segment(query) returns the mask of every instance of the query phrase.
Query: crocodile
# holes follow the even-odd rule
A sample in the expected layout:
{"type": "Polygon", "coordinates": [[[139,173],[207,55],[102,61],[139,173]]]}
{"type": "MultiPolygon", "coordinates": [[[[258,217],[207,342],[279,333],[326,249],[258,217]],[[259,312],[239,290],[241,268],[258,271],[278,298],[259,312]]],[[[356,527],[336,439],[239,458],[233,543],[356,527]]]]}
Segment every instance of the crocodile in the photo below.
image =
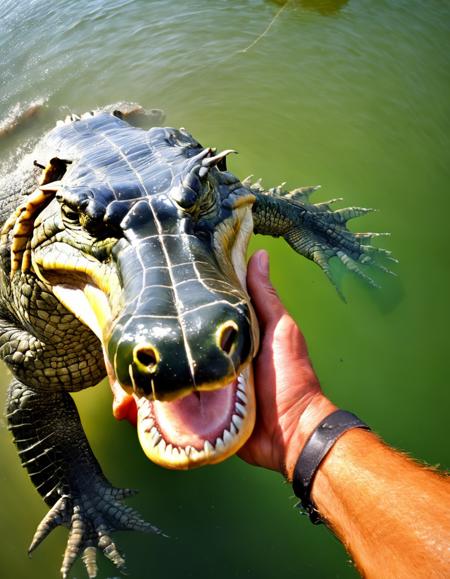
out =
{"type": "Polygon", "coordinates": [[[227,158],[233,151],[203,147],[185,128],[155,127],[148,130],[130,125],[119,110],[99,110],[61,120],[38,142],[33,152],[0,179],[0,355],[13,375],[7,397],[7,421],[22,463],[50,510],[38,526],[29,549],[30,554],[57,525],[70,529],[60,574],[65,578],[78,555],[82,555],[89,578],[97,575],[96,551],[100,550],[123,572],[126,563],[111,535],[116,529],[163,533],[121,501],[134,492],[110,485],[88,444],[71,393],[97,384],[107,375],[114,395],[113,412],[117,419],[126,418],[136,425],[139,441],[147,457],[164,468],[183,469],[217,463],[236,453],[253,431],[256,408],[251,363],[258,350],[258,324],[246,288],[246,250],[252,233],[283,237],[295,251],[317,263],[334,283],[331,261],[334,257],[372,285],[376,284],[360,265],[375,265],[386,271],[383,258],[393,259],[387,251],[370,244],[376,233],[351,233],[347,221],[371,210],[357,207],[332,210],[332,201],[313,204],[309,199],[316,186],[287,190],[285,184],[265,190],[260,181],[240,180],[227,169],[227,158]]]}

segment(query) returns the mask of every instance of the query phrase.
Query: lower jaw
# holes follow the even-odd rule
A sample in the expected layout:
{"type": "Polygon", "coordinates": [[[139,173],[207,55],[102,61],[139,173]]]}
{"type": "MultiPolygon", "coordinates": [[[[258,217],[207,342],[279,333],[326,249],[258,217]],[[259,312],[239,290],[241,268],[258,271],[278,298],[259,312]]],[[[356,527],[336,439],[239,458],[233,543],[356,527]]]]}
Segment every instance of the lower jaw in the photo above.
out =
{"type": "Polygon", "coordinates": [[[137,426],[140,443],[148,458],[163,467],[180,470],[193,468],[209,464],[219,463],[236,453],[248,439],[253,430],[255,422],[255,398],[251,365],[242,372],[236,381],[217,391],[193,393],[188,396],[198,396],[198,406],[201,407],[202,395],[206,401],[216,393],[227,400],[227,408],[213,409],[223,412],[224,417],[209,429],[206,422],[204,432],[183,430],[178,424],[178,432],[173,428],[167,428],[168,419],[166,413],[170,415],[172,402],[153,402],[143,398],[136,400],[138,409],[137,426]]]}

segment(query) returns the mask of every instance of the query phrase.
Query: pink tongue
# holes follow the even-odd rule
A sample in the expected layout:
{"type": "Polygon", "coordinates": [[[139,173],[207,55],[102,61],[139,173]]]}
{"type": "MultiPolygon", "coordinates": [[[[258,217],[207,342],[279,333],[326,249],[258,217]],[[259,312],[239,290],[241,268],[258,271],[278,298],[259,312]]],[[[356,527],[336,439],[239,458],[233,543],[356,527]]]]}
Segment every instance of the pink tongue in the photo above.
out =
{"type": "Polygon", "coordinates": [[[166,441],[178,446],[186,446],[190,445],[200,450],[208,439],[213,445],[217,437],[222,436],[224,429],[229,427],[234,407],[235,381],[229,385],[218,390],[210,391],[200,391],[190,394],[184,398],[169,402],[156,401],[152,403],[154,415],[157,422],[157,426],[166,441]]]}

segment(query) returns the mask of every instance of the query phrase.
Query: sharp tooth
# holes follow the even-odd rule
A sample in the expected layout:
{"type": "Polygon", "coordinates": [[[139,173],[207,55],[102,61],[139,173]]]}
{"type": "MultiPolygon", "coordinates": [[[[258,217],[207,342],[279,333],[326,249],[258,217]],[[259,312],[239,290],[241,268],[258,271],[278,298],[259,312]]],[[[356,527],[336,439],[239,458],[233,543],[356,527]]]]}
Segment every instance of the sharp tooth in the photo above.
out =
{"type": "Polygon", "coordinates": [[[152,419],[148,418],[143,421],[143,428],[145,432],[150,432],[154,424],[154,422],[152,419]]]}
{"type": "Polygon", "coordinates": [[[166,447],[166,443],[164,439],[161,439],[161,440],[158,445],[157,448],[160,454],[164,454],[166,447]]]}
{"type": "Polygon", "coordinates": [[[219,437],[216,439],[215,448],[216,446],[216,451],[222,451],[224,448],[224,444],[223,440],[219,437]]]}
{"type": "Polygon", "coordinates": [[[214,452],[214,448],[210,442],[208,441],[207,440],[204,444],[204,452],[207,454],[211,454],[214,452]]]}
{"type": "Polygon", "coordinates": [[[171,443],[169,443],[166,447],[165,452],[166,456],[167,456],[171,457],[172,455],[173,447],[171,443]]]}
{"type": "Polygon", "coordinates": [[[178,452],[181,460],[186,460],[187,456],[187,453],[185,449],[180,447],[180,448],[177,449],[178,452]]]}
{"type": "Polygon", "coordinates": [[[161,435],[158,431],[155,426],[153,426],[150,431],[150,437],[154,447],[156,447],[161,439],[161,435]]]}
{"type": "Polygon", "coordinates": [[[232,417],[232,421],[237,428],[239,430],[243,423],[243,419],[238,416],[234,414],[232,417]]]}
{"type": "Polygon", "coordinates": [[[177,459],[179,459],[179,449],[176,447],[174,447],[172,453],[172,458],[177,459]]]}
{"type": "Polygon", "coordinates": [[[234,436],[238,433],[238,429],[236,427],[233,422],[231,422],[230,427],[230,431],[233,436],[234,436]]]}
{"type": "Polygon", "coordinates": [[[191,459],[194,460],[198,459],[201,455],[202,453],[203,452],[199,451],[193,447],[191,447],[190,456],[191,459]]]}
{"type": "Polygon", "coordinates": [[[237,397],[245,404],[247,404],[247,397],[244,392],[243,392],[239,390],[236,393],[237,397]]]}
{"type": "Polygon", "coordinates": [[[237,382],[238,390],[238,391],[242,391],[245,392],[245,382],[238,379],[238,384],[237,382]]]}
{"type": "Polygon", "coordinates": [[[225,429],[223,435],[223,440],[225,445],[229,445],[233,441],[233,437],[228,430],[225,429]]]}
{"type": "Polygon", "coordinates": [[[236,402],[235,405],[235,409],[239,411],[241,413],[242,417],[245,417],[246,415],[246,410],[244,406],[238,402],[236,402]]]}

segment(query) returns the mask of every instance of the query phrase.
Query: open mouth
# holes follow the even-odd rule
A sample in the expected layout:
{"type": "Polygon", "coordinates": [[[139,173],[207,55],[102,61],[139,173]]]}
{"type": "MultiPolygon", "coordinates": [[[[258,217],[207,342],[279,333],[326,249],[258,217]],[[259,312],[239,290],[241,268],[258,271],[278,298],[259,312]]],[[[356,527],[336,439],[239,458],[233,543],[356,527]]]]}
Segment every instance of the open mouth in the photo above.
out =
{"type": "Polygon", "coordinates": [[[140,443],[147,456],[154,462],[168,468],[185,469],[219,462],[234,454],[245,442],[252,432],[255,420],[253,378],[250,365],[236,379],[228,385],[219,389],[205,391],[197,390],[181,398],[167,402],[135,397],[137,406],[137,426],[140,443]]]}

